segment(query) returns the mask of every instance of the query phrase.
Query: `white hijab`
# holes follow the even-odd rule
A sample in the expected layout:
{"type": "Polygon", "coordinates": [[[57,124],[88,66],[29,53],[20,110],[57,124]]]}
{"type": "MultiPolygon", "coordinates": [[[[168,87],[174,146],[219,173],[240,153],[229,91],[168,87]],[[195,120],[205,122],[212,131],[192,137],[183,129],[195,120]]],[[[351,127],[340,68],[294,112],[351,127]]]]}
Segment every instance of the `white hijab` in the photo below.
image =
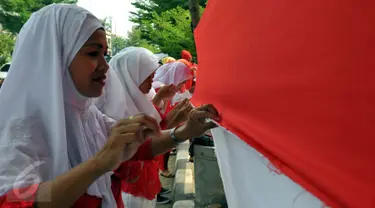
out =
{"type": "Polygon", "coordinates": [[[153,101],[153,99],[156,95],[157,94],[154,88],[153,87],[147,95],[146,95],[149,101],[150,100],[151,101],[152,99],[153,101]]]}
{"type": "Polygon", "coordinates": [[[189,68],[184,64],[180,62],[172,62],[163,65],[157,70],[154,79],[153,88],[157,89],[165,85],[169,85],[172,84],[176,86],[177,86],[181,83],[192,78],[193,77],[190,72],[189,68]]]}
{"type": "Polygon", "coordinates": [[[115,55],[111,60],[109,64],[111,69],[109,73],[115,72],[120,80],[120,86],[115,79],[107,80],[107,83],[113,82],[105,88],[105,93],[111,94],[109,96],[117,99],[106,100],[104,106],[101,108],[103,113],[116,119],[121,115],[126,118],[130,116],[133,116],[138,113],[144,113],[154,118],[159,122],[162,120],[158,112],[145,94],[140,91],[139,87],[159,66],[157,57],[150,51],[144,48],[130,47],[115,55]],[[116,115],[109,111],[109,106],[118,109],[122,108],[123,112],[117,112],[116,115]],[[126,101],[126,106],[117,100],[123,100],[124,96],[126,101]],[[118,91],[118,89],[122,87],[123,91],[121,96],[118,91]]]}
{"type": "MultiPolygon", "coordinates": [[[[107,134],[109,127],[114,121],[102,115],[92,103],[90,99],[80,95],[72,81],[68,68],[74,57],[83,45],[96,30],[102,27],[100,21],[88,11],[74,5],[55,4],[46,7],[33,14],[20,32],[15,47],[11,68],[0,93],[0,196],[15,188],[23,187],[53,179],[90,158],[101,149],[107,139],[107,134]]],[[[88,189],[87,194],[103,198],[102,207],[116,207],[116,202],[112,194],[110,172],[98,178],[88,189]]]]}
{"type": "MultiPolygon", "coordinates": [[[[124,89],[115,71],[111,67],[107,73],[106,85],[103,90],[103,94],[98,98],[94,101],[97,108],[106,115],[113,119],[118,120],[129,117],[126,114],[126,109],[128,109],[127,100],[129,101],[129,96],[128,92],[124,91],[124,89]]],[[[129,107],[132,108],[131,104],[129,107]]]]}

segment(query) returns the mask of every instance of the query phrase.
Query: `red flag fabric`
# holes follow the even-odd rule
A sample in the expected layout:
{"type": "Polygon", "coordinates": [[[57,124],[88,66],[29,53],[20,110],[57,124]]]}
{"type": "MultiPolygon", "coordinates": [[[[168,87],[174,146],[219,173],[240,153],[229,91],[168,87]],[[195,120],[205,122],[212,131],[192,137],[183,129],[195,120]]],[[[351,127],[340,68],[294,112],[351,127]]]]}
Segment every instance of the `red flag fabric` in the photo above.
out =
{"type": "Polygon", "coordinates": [[[260,152],[264,154],[285,174],[332,207],[357,207],[366,208],[375,207],[375,127],[375,11],[375,1],[325,0],[307,0],[303,1],[289,0],[210,0],[203,16],[195,33],[200,71],[198,76],[193,102],[197,105],[204,103],[214,103],[222,114],[222,124],[260,152]]]}

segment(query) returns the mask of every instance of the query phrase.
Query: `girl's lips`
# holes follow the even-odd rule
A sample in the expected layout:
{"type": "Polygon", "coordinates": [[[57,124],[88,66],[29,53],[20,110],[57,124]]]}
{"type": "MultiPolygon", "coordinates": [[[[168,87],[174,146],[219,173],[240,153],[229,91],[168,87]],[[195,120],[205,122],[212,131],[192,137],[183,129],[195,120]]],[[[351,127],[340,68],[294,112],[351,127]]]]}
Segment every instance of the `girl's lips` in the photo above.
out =
{"type": "Polygon", "coordinates": [[[95,82],[100,84],[104,86],[105,84],[106,77],[99,77],[101,78],[93,79],[94,83],[95,82]]]}

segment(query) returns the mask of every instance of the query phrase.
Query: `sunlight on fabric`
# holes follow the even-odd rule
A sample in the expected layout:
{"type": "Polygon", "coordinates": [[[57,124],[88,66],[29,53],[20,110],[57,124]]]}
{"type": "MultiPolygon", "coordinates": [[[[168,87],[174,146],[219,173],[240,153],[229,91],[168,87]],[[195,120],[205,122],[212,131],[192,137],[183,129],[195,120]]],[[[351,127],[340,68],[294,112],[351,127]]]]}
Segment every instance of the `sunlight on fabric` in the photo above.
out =
{"type": "Polygon", "coordinates": [[[278,173],[270,168],[269,161],[254,149],[248,145],[235,135],[221,127],[212,130],[212,134],[214,138],[217,157],[224,185],[226,195],[229,207],[234,208],[242,208],[246,207],[257,208],[321,208],[325,206],[321,201],[284,175],[278,173]]]}

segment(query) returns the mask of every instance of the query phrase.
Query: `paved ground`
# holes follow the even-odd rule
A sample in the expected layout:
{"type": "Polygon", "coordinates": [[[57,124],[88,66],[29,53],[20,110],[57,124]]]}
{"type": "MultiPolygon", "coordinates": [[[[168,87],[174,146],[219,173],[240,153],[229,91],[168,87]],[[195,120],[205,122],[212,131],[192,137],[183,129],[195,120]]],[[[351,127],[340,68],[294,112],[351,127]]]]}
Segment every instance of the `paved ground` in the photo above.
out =
{"type": "MultiPolygon", "coordinates": [[[[168,188],[171,189],[173,185],[173,182],[174,178],[165,178],[160,176],[160,179],[162,184],[164,188],[168,188]]],[[[176,156],[172,156],[172,154],[169,159],[169,170],[174,172],[175,170],[175,162],[176,156]]],[[[172,203],[164,205],[157,205],[156,208],[172,208],[173,206],[173,201],[172,203]]]]}

